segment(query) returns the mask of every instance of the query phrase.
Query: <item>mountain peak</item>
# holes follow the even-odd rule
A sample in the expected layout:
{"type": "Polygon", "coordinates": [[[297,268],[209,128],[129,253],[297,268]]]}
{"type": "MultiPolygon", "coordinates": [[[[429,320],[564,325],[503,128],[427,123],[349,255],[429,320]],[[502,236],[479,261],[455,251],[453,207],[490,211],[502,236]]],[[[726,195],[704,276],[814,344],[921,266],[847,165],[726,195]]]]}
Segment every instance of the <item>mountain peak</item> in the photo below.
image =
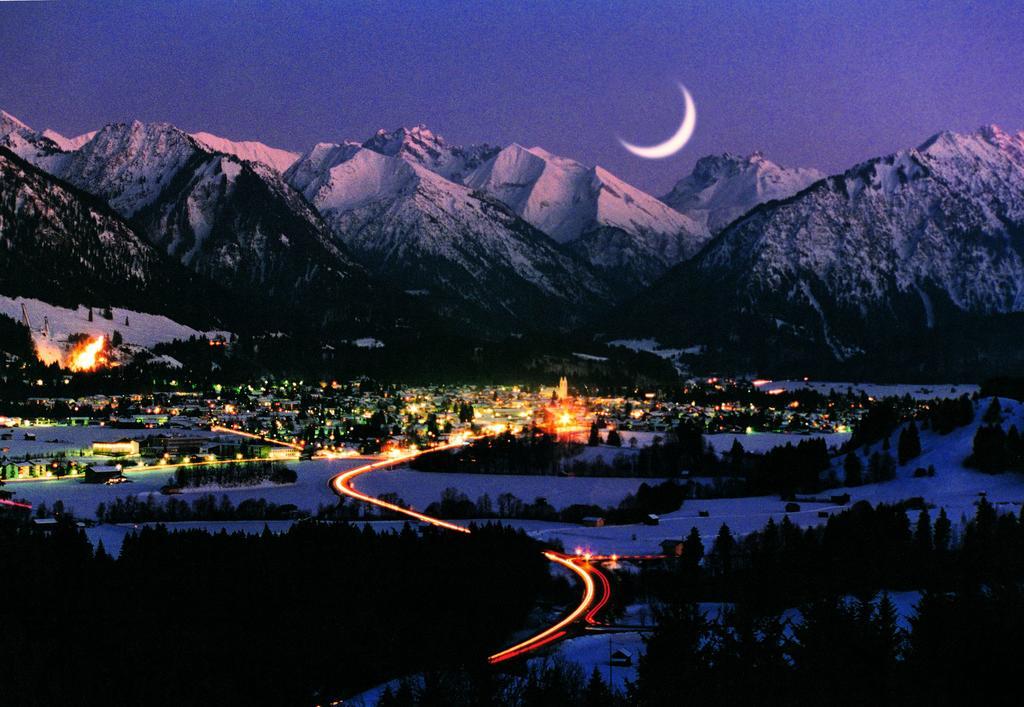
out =
{"type": "Polygon", "coordinates": [[[14,130],[21,132],[36,132],[18,118],[3,110],[0,110],[0,135],[5,135],[14,130]]]}
{"type": "Polygon", "coordinates": [[[402,127],[389,131],[384,129],[378,130],[373,137],[363,143],[362,147],[387,156],[398,157],[424,168],[454,182],[459,183],[474,169],[487,159],[497,153],[500,149],[486,144],[474,145],[466,147],[449,145],[441,136],[437,135],[424,125],[420,124],[409,128],[402,127]]]}
{"type": "Polygon", "coordinates": [[[434,134],[429,128],[422,124],[418,124],[410,128],[401,127],[390,130],[382,128],[377,131],[374,136],[363,143],[363,147],[391,156],[395,156],[404,151],[439,150],[444,148],[445,142],[443,138],[434,134]]]}
{"type": "Polygon", "coordinates": [[[232,155],[240,159],[265,165],[282,174],[299,158],[299,154],[290,151],[272,147],[257,141],[235,141],[217,136],[206,132],[197,132],[190,135],[202,145],[216,152],[232,155]]]}
{"type": "Polygon", "coordinates": [[[786,198],[800,191],[825,176],[816,169],[783,167],[766,158],[759,150],[745,157],[729,152],[701,157],[695,165],[691,174],[679,181],[662,200],[670,206],[704,224],[709,231],[716,232],[753,207],[770,200],[786,198]]]}
{"type": "Polygon", "coordinates": [[[63,150],[69,152],[75,151],[94,137],[98,131],[92,131],[70,138],[66,137],[57,131],[48,128],[43,130],[41,135],[57,144],[63,150]]]}

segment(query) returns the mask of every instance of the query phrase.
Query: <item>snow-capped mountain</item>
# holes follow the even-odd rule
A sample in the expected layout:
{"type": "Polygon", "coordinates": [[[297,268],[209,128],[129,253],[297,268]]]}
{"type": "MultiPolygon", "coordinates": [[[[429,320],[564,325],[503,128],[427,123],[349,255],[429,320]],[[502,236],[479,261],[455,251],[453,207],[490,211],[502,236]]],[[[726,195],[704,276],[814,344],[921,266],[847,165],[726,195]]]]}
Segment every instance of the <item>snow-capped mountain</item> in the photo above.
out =
{"type": "Polygon", "coordinates": [[[1024,133],[1010,134],[989,126],[969,134],[939,133],[918,147],[865,162],[840,175],[820,181],[790,199],[761,205],[729,226],[692,261],[672,271],[633,311],[653,326],[661,314],[672,322],[678,338],[708,337],[734,350],[749,344],[751,352],[809,346],[839,362],[918,351],[922,356],[955,356],[1014,349],[1024,305],[1024,133]],[[927,340],[937,345],[934,352],[920,347],[927,340]]]}
{"type": "Polygon", "coordinates": [[[50,170],[58,176],[89,192],[106,199],[113,208],[126,217],[134,216],[139,210],[157,200],[176,175],[194,158],[202,152],[197,142],[183,132],[168,124],[145,124],[138,122],[108,124],[56,169],[50,170]]]}
{"type": "Polygon", "coordinates": [[[703,157],[698,160],[691,174],[680,180],[662,200],[674,209],[691,217],[711,233],[716,233],[740,216],[759,204],[792,196],[826,175],[812,168],[785,168],[767,159],[758,151],[749,156],[743,157],[728,153],[703,157]]]}
{"type": "Polygon", "coordinates": [[[44,129],[40,135],[52,141],[62,150],[66,152],[70,152],[78,149],[96,135],[97,131],[92,131],[70,138],[64,136],[55,130],[49,129],[44,129]]]}
{"type": "Polygon", "coordinates": [[[191,321],[211,320],[206,304],[214,295],[214,289],[206,286],[184,270],[161,256],[109,207],[100,200],[57,180],[6,150],[0,148],[0,273],[0,293],[13,296],[29,296],[57,304],[102,306],[119,305],[177,315],[191,321]],[[183,297],[181,293],[190,293],[195,297],[183,297]]]}
{"type": "Polygon", "coordinates": [[[573,160],[557,156],[537,147],[528,149],[513,143],[469,174],[465,180],[467,186],[487,193],[506,204],[525,220],[583,257],[594,266],[612,276],[617,283],[644,284],[667,268],[693,255],[708,238],[707,229],[648,194],[624,182],[600,167],[587,167],[573,160]]]}
{"type": "Polygon", "coordinates": [[[279,314],[285,309],[301,309],[306,316],[323,324],[347,321],[357,317],[365,304],[352,297],[354,291],[368,291],[366,272],[335,243],[319,214],[270,167],[213,150],[170,124],[144,124],[137,121],[107,125],[61,164],[57,176],[103,199],[138,226],[139,232],[158,248],[197,273],[259,303],[274,303],[267,311],[279,314]],[[315,301],[318,311],[303,306],[315,301]]]}
{"type": "Polygon", "coordinates": [[[204,132],[198,132],[190,134],[198,142],[211,150],[236,156],[241,159],[260,163],[269,167],[280,173],[285,171],[300,157],[299,153],[269,146],[257,141],[234,141],[204,132]]]}
{"type": "Polygon", "coordinates": [[[418,125],[412,128],[400,128],[390,131],[382,129],[362,144],[363,147],[388,156],[398,156],[412,163],[423,167],[451,181],[462,183],[465,177],[485,161],[498,152],[499,148],[485,144],[473,145],[465,147],[448,145],[442,137],[436,135],[425,126],[418,125]]]}
{"type": "Polygon", "coordinates": [[[420,159],[399,148],[393,156],[367,147],[357,148],[351,145],[318,145],[289,169],[285,176],[323,214],[336,236],[373,271],[411,291],[425,291],[446,310],[463,318],[487,314],[487,327],[537,325],[536,315],[547,310],[548,319],[564,322],[606,300],[607,292],[586,266],[561,252],[555,243],[500,204],[423,166],[420,159]]]}
{"type": "Polygon", "coordinates": [[[67,155],[56,142],[31,128],[15,117],[5,112],[0,109],[0,147],[4,147],[16,155],[48,171],[52,171],[59,168],[67,160],[67,155]]]}

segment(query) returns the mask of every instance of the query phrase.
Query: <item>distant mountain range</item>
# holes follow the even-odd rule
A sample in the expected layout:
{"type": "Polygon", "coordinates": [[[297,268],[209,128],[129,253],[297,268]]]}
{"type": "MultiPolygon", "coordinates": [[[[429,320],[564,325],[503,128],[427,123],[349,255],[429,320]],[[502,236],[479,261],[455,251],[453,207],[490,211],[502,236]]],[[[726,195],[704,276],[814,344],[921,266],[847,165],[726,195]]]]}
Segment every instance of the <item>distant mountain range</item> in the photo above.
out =
{"type": "Polygon", "coordinates": [[[1019,367],[1024,359],[1019,342],[1024,306],[1024,134],[1011,135],[993,126],[969,134],[939,133],[915,148],[871,160],[816,183],[790,198],[759,205],[726,227],[695,258],[674,268],[656,286],[629,305],[622,319],[639,332],[657,329],[674,342],[709,346],[709,357],[756,369],[789,360],[792,372],[859,368],[867,374],[886,365],[897,371],[954,371],[965,377],[972,371],[1019,367]]]}
{"type": "MultiPolygon", "coordinates": [[[[660,200],[608,173],[536,147],[450,144],[423,126],[378,132],[367,140],[317,144],[303,154],[161,124],[119,123],[73,138],[32,128],[0,111],[0,176],[4,203],[0,268],[45,262],[55,248],[61,251],[44,281],[61,303],[131,292],[133,307],[166,308],[150,273],[155,267],[193,288],[260,304],[267,326],[300,325],[308,330],[378,333],[402,327],[446,325],[483,338],[543,331],[603,331],[605,336],[640,335],[704,354],[693,363],[760,369],[852,369],[868,371],[880,364],[922,370],[1017,365],[1009,335],[999,334],[1024,308],[1024,137],[989,127],[970,134],[941,133],[915,148],[868,161],[830,178],[813,169],[780,167],[760,154],[706,156],[660,200]]],[[[46,297],[21,274],[0,280],[2,294],[46,297]]]]}

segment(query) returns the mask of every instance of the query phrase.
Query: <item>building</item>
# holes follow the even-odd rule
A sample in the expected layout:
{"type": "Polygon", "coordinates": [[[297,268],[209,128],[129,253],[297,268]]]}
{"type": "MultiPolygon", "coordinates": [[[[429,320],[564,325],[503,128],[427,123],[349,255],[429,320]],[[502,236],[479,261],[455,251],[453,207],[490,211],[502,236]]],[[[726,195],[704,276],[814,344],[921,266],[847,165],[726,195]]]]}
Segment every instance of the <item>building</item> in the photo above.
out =
{"type": "Polygon", "coordinates": [[[118,465],[93,465],[86,468],[84,482],[87,483],[105,483],[114,479],[122,477],[122,468],[119,463],[118,465]]]}
{"type": "Polygon", "coordinates": [[[589,527],[603,527],[605,524],[605,520],[603,517],[595,516],[588,516],[581,519],[582,525],[589,527]]]}
{"type": "Polygon", "coordinates": [[[632,665],[632,653],[628,650],[624,648],[619,648],[612,653],[610,659],[610,665],[615,666],[628,667],[632,665]]]}
{"type": "Polygon", "coordinates": [[[128,456],[137,456],[140,452],[140,446],[137,440],[126,438],[115,441],[94,441],[92,445],[92,454],[99,456],[109,456],[113,457],[128,456]]]}
{"type": "Polygon", "coordinates": [[[160,456],[167,454],[173,457],[189,454],[197,454],[201,452],[206,444],[210,442],[209,438],[163,435],[154,435],[144,439],[141,444],[142,451],[149,456],[160,456]]]}

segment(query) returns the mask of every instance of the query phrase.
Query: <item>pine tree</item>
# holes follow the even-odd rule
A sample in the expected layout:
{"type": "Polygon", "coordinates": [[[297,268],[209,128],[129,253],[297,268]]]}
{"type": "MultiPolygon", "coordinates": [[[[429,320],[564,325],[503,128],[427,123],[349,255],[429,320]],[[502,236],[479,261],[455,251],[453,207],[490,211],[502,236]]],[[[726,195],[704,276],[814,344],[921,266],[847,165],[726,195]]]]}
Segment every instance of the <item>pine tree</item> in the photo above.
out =
{"type": "Polygon", "coordinates": [[[926,554],[930,554],[933,548],[933,531],[929,513],[927,509],[923,509],[919,515],[915,530],[914,541],[920,552],[926,554]]]}
{"type": "Polygon", "coordinates": [[[705,549],[698,529],[694,526],[685,540],[684,545],[683,556],[687,562],[694,568],[699,565],[704,556],[705,549]]]}
{"type": "Polygon", "coordinates": [[[1002,407],[999,398],[995,397],[987,409],[983,417],[983,422],[990,425],[995,425],[1000,423],[1002,419],[1002,407]]]}
{"type": "Polygon", "coordinates": [[[738,438],[734,438],[729,454],[729,459],[730,469],[735,475],[742,471],[743,466],[743,462],[745,455],[745,451],[738,438]]]}
{"type": "Polygon", "coordinates": [[[598,668],[595,665],[590,678],[584,690],[582,704],[585,707],[607,707],[613,703],[612,693],[608,686],[604,681],[598,668]]]}
{"type": "Polygon", "coordinates": [[[591,423],[590,431],[588,441],[588,446],[598,446],[600,443],[600,437],[598,425],[596,421],[591,423]]]}
{"type": "Polygon", "coordinates": [[[723,523],[715,540],[711,553],[716,568],[719,574],[726,575],[732,573],[736,542],[729,527],[723,523]]]}
{"type": "Polygon", "coordinates": [[[915,424],[912,420],[909,425],[901,431],[898,442],[898,457],[900,465],[904,465],[910,460],[920,455],[921,449],[919,434],[915,424]]]}
{"type": "Polygon", "coordinates": [[[934,524],[934,538],[933,542],[936,551],[940,552],[944,552],[948,550],[950,546],[952,538],[952,528],[951,523],[947,516],[945,509],[941,507],[939,515],[934,524]]]}
{"type": "Polygon", "coordinates": [[[863,478],[862,473],[863,469],[863,465],[858,455],[854,451],[850,451],[846,456],[844,460],[844,485],[848,487],[858,486],[863,483],[863,478]]]}
{"type": "Polygon", "coordinates": [[[621,437],[617,429],[613,429],[609,431],[606,440],[606,444],[610,446],[621,447],[622,444],[621,437]]]}
{"type": "Polygon", "coordinates": [[[881,661],[885,675],[881,676],[887,687],[891,687],[891,683],[900,660],[904,651],[905,635],[898,622],[898,612],[887,592],[883,592],[878,602],[874,621],[876,633],[879,642],[877,656],[881,661]]]}

